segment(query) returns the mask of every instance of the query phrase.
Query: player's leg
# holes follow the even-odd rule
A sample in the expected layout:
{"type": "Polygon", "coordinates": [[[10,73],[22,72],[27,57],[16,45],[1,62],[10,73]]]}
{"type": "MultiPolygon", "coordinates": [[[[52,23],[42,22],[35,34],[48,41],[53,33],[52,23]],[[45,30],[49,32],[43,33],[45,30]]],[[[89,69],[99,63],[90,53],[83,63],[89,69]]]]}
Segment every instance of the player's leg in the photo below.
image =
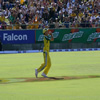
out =
{"type": "Polygon", "coordinates": [[[37,69],[39,73],[41,71],[47,66],[47,52],[45,52],[43,54],[44,58],[44,62],[45,63],[41,64],[41,66],[37,69]]]}
{"type": "Polygon", "coordinates": [[[47,65],[47,52],[44,52],[43,55],[44,59],[44,63],[42,64],[41,65],[38,69],[35,69],[35,75],[37,78],[38,72],[39,72],[43,70],[47,65]]]}
{"type": "Polygon", "coordinates": [[[43,73],[46,75],[47,75],[51,66],[51,60],[49,54],[47,56],[47,67],[46,65],[45,69],[43,73]]]}

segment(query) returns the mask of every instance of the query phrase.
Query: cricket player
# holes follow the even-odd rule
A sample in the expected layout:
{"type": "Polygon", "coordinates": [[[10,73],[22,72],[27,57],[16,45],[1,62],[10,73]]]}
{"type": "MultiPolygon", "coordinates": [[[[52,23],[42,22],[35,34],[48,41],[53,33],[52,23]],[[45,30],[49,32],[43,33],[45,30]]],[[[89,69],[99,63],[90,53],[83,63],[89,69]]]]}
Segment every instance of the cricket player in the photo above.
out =
{"type": "Polygon", "coordinates": [[[38,73],[42,71],[43,69],[44,71],[41,75],[46,78],[47,78],[47,75],[49,70],[51,66],[51,62],[49,54],[50,42],[51,41],[55,40],[54,39],[52,33],[52,32],[45,28],[44,30],[43,28],[44,40],[44,46],[43,51],[44,63],[42,64],[41,65],[38,69],[35,69],[35,76],[38,77],[38,73]]]}

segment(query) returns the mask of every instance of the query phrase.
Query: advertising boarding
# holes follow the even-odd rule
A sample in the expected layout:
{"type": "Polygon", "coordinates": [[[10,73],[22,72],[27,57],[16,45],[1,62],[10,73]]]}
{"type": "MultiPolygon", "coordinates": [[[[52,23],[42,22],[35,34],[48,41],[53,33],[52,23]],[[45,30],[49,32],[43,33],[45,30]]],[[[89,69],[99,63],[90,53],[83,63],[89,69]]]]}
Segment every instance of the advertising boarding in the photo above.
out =
{"type": "Polygon", "coordinates": [[[6,30],[4,31],[0,31],[0,40],[1,40],[3,44],[30,44],[35,43],[35,30],[6,30]]]}

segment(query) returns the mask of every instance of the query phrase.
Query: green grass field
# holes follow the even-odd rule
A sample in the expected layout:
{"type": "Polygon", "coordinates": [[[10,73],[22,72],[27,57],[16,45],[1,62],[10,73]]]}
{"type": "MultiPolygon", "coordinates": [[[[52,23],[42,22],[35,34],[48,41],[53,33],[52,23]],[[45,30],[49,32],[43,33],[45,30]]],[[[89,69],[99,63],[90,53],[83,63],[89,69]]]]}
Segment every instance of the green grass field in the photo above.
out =
{"type": "MultiPolygon", "coordinates": [[[[17,79],[18,81],[18,78],[35,78],[35,75],[34,70],[40,66],[43,61],[43,57],[42,53],[36,53],[16,54],[0,54],[0,100],[100,100],[100,55],[100,51],[88,51],[82,52],[54,52],[50,53],[52,64],[52,66],[48,74],[48,76],[53,77],[60,77],[64,76],[73,77],[71,76],[77,77],[81,76],[83,77],[92,75],[93,76],[99,76],[95,78],[87,78],[73,79],[63,80],[45,81],[16,82],[17,79]],[[13,82],[6,83],[2,83],[3,78],[4,79],[8,79],[6,80],[12,79],[16,80],[13,82]]],[[[41,73],[39,73],[39,77],[41,77],[41,73]]]]}

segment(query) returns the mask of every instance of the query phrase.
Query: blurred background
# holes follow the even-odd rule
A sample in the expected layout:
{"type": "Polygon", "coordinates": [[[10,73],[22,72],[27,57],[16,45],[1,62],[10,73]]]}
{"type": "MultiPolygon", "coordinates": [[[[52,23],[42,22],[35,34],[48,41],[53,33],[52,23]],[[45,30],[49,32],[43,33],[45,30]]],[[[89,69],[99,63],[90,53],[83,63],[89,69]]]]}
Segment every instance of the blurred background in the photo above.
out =
{"type": "MultiPolygon", "coordinates": [[[[0,0],[0,27],[1,31],[8,30],[40,30],[46,27],[52,29],[52,30],[57,29],[71,29],[76,28],[74,29],[81,28],[100,28],[100,0],[0,0]]],[[[12,43],[3,44],[2,39],[1,40],[0,45],[1,43],[2,50],[25,50],[32,49],[30,50],[37,49],[42,49],[42,47],[43,43],[35,44],[10,44],[12,43]]],[[[55,46],[55,49],[78,48],[95,48],[99,47],[100,43],[94,42],[96,43],[87,44],[77,43],[68,43],[66,44],[58,43],[52,44],[51,42],[51,47],[53,50],[55,46]]],[[[1,35],[0,37],[2,37],[1,35]]]]}

